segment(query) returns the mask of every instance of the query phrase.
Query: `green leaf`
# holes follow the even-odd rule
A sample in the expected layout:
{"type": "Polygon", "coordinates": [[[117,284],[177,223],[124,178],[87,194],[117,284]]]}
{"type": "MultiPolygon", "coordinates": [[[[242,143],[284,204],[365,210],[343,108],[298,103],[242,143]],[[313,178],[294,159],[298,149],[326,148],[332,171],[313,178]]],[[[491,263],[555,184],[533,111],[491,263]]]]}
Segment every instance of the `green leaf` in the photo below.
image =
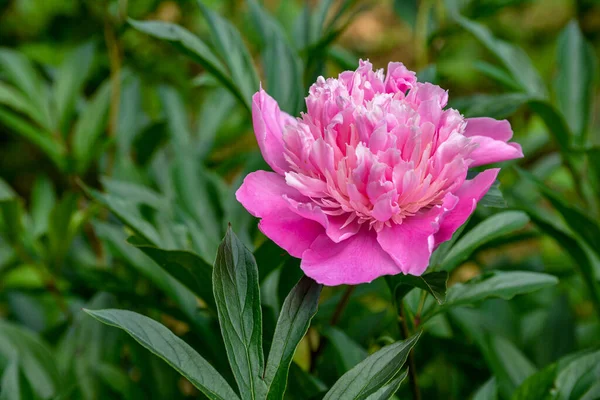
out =
{"type": "Polygon", "coordinates": [[[394,10],[398,16],[405,22],[414,30],[416,26],[418,10],[418,4],[417,0],[394,0],[394,10]]]}
{"type": "Polygon", "coordinates": [[[526,93],[537,97],[544,98],[547,96],[545,87],[542,79],[533,65],[530,59],[522,49],[507,42],[495,38],[488,28],[480,24],[459,15],[454,15],[454,20],[466,30],[468,31],[498,59],[508,71],[512,77],[526,93]]]}
{"type": "Polygon", "coordinates": [[[0,400],[34,400],[37,398],[21,370],[17,361],[12,361],[4,371],[0,386],[0,400]]]}
{"type": "Polygon", "coordinates": [[[519,91],[521,88],[507,72],[500,68],[496,66],[483,61],[476,61],[474,64],[474,68],[486,76],[505,86],[510,89],[519,91]]]}
{"type": "Polygon", "coordinates": [[[324,400],[341,399],[366,399],[371,395],[390,383],[397,375],[407,359],[409,353],[420,337],[419,333],[404,341],[399,341],[393,344],[386,346],[370,356],[341,377],[325,395],[324,400]]]}
{"type": "Polygon", "coordinates": [[[162,106],[165,113],[172,142],[177,153],[186,151],[190,146],[192,139],[192,134],[184,102],[180,94],[174,88],[164,85],[159,88],[159,93],[162,106]]]}
{"type": "Polygon", "coordinates": [[[393,395],[397,392],[401,385],[408,375],[408,370],[399,374],[394,378],[390,382],[390,383],[380,389],[376,392],[366,398],[366,400],[387,400],[391,399],[393,395]]]}
{"type": "Polygon", "coordinates": [[[477,204],[485,207],[496,208],[507,208],[507,204],[504,198],[502,193],[499,188],[500,182],[496,180],[484,196],[477,204]]]}
{"type": "Polygon", "coordinates": [[[213,294],[212,281],[212,266],[196,254],[188,251],[171,250],[167,250],[148,245],[143,241],[135,237],[129,237],[128,242],[144,252],[147,255],[154,260],[157,264],[207,303],[211,309],[216,310],[213,294]]]}
{"type": "MultiPolygon", "coordinates": [[[[446,297],[446,302],[441,306],[434,309],[433,314],[449,309],[449,308],[476,303],[487,298],[496,297],[508,300],[519,294],[529,293],[558,283],[558,279],[551,275],[540,273],[520,271],[512,271],[508,272],[500,271],[493,271],[474,278],[465,283],[459,283],[449,288],[446,297]]],[[[433,315],[427,315],[428,318],[433,315]]]]}
{"type": "Polygon", "coordinates": [[[8,131],[22,136],[37,146],[63,171],[66,167],[66,156],[67,150],[62,142],[52,137],[48,132],[33,125],[21,117],[7,110],[0,108],[0,123],[9,128],[8,131]]]}
{"type": "Polygon", "coordinates": [[[253,256],[229,228],[223,241],[219,247],[213,271],[213,287],[221,329],[231,367],[243,398],[252,399],[265,395],[267,387],[262,377],[264,369],[264,358],[262,346],[262,313],[260,305],[258,270],[253,256]]]}
{"type": "Polygon", "coordinates": [[[236,99],[221,86],[213,90],[208,91],[201,105],[198,115],[196,126],[196,135],[197,141],[195,145],[197,155],[201,160],[205,158],[210,154],[219,130],[225,122],[229,119],[237,104],[236,99]]]}
{"type": "Polygon", "coordinates": [[[322,286],[305,275],[295,286],[285,300],[276,326],[264,373],[264,380],[268,386],[266,399],[282,399],[287,386],[288,372],[296,349],[309,328],[311,320],[316,313],[322,286]]]}
{"type": "Polygon", "coordinates": [[[483,245],[503,236],[514,232],[523,228],[529,222],[529,218],[525,213],[518,211],[507,211],[491,216],[480,223],[460,238],[455,244],[442,262],[442,268],[447,271],[451,271],[461,263],[467,260],[473,252],[483,245]]]}
{"type": "Polygon", "coordinates": [[[72,142],[72,148],[74,156],[78,164],[78,171],[81,173],[85,172],[98,153],[98,149],[102,145],[101,137],[106,127],[111,95],[111,86],[109,81],[105,81],[97,90],[91,100],[87,103],[85,108],[80,115],[74,127],[72,142]]]}
{"type": "Polygon", "coordinates": [[[0,81],[0,105],[4,105],[13,109],[14,110],[27,115],[34,121],[43,127],[45,122],[44,116],[27,97],[22,94],[15,88],[0,81]]]}
{"type": "Polygon", "coordinates": [[[36,335],[20,326],[15,325],[6,321],[0,320],[0,359],[9,360],[17,360],[23,373],[36,395],[42,398],[49,398],[56,394],[60,386],[59,374],[54,359],[53,354],[47,345],[36,335]]]}
{"type": "Polygon", "coordinates": [[[573,136],[574,143],[581,145],[585,143],[587,131],[589,125],[595,86],[596,66],[596,60],[593,47],[585,39],[575,19],[563,29],[558,39],[557,50],[557,59],[558,73],[555,84],[556,97],[559,108],[562,112],[573,136]]]}
{"type": "Polygon", "coordinates": [[[496,380],[493,376],[483,385],[477,390],[473,396],[472,400],[497,400],[497,387],[496,380]]]}
{"type": "Polygon", "coordinates": [[[165,361],[187,379],[205,395],[210,399],[221,400],[240,399],[220,374],[203,358],[192,348],[168,329],[159,323],[142,315],[130,311],[122,310],[108,309],[95,311],[91,310],[83,310],[99,321],[108,325],[123,329],[144,347],[165,361]]]}
{"type": "MultiPolygon", "coordinates": [[[[328,340],[328,341],[335,351],[336,359],[339,359],[339,365],[340,375],[348,371],[362,361],[367,358],[368,354],[366,350],[357,343],[343,331],[333,326],[328,326],[323,330],[323,334],[328,340]]],[[[328,364],[333,362],[334,360],[327,359],[328,364]]]]}
{"type": "Polygon", "coordinates": [[[571,362],[565,368],[558,372],[554,383],[554,387],[557,388],[557,394],[555,398],[558,400],[570,400],[576,385],[579,384],[586,373],[600,365],[600,352],[596,350],[596,352],[584,355],[571,362]]]}
{"type": "Polygon", "coordinates": [[[50,216],[51,212],[55,205],[56,201],[56,196],[53,185],[49,178],[43,175],[37,178],[32,189],[31,202],[31,216],[33,223],[33,236],[38,237],[48,232],[50,216]]]}
{"type": "Polygon", "coordinates": [[[218,53],[228,67],[231,75],[231,79],[237,84],[245,102],[249,104],[253,95],[259,88],[258,76],[249,52],[237,28],[221,16],[204,5],[202,1],[198,0],[201,11],[209,25],[211,32],[212,41],[218,53]]]}
{"type": "Polygon", "coordinates": [[[245,96],[245,92],[241,91],[232,79],[229,73],[219,59],[205,43],[199,38],[187,30],[175,24],[157,21],[136,21],[129,18],[129,23],[136,29],[152,36],[169,42],[182,52],[187,55],[200,64],[236,96],[247,109],[249,112],[251,108],[250,98],[245,96]]]}
{"type": "Polygon", "coordinates": [[[486,359],[497,379],[498,392],[505,398],[510,398],[515,391],[528,377],[533,375],[536,371],[535,367],[523,354],[515,345],[502,337],[492,335],[488,337],[487,344],[486,359]]]}
{"type": "Polygon", "coordinates": [[[302,107],[303,93],[303,65],[298,53],[291,47],[283,29],[278,22],[262,8],[256,0],[247,0],[254,23],[261,34],[261,38],[265,49],[262,54],[263,66],[266,73],[267,83],[266,87],[268,92],[278,103],[281,109],[292,115],[298,115],[302,107]]]}
{"type": "Polygon", "coordinates": [[[557,370],[557,364],[550,364],[541,370],[530,376],[520,384],[513,394],[510,400],[527,400],[531,399],[550,400],[551,396],[551,392],[556,374],[557,370]]]}
{"type": "Polygon", "coordinates": [[[444,304],[446,297],[446,289],[448,274],[446,271],[441,271],[437,272],[432,272],[419,276],[399,274],[386,277],[389,286],[397,303],[411,290],[415,287],[417,287],[433,295],[436,300],[439,304],[444,304]]]}
{"type": "Polygon", "coordinates": [[[481,117],[485,116],[499,119],[508,117],[513,114],[522,106],[528,103],[531,99],[530,95],[522,93],[505,93],[501,94],[478,94],[470,96],[456,98],[451,101],[451,106],[461,111],[467,117],[481,117]]]}
{"type": "Polygon", "coordinates": [[[90,73],[94,59],[95,51],[95,45],[91,42],[78,47],[68,55],[58,71],[54,87],[54,100],[59,126],[65,136],[70,128],[70,118],[76,105],[76,101],[80,95],[84,84],[90,73]]]}
{"type": "Polygon", "coordinates": [[[542,118],[543,121],[549,131],[552,135],[561,152],[562,156],[567,160],[568,160],[570,148],[570,132],[564,117],[549,103],[545,101],[531,100],[528,104],[531,109],[542,118]]]}

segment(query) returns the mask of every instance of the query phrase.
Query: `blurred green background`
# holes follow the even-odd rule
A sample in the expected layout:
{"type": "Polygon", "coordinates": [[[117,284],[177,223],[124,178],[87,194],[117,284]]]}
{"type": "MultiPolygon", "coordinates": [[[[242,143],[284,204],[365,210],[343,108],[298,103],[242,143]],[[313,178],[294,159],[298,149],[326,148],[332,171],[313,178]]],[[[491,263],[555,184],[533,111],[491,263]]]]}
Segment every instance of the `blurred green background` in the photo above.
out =
{"type": "MultiPolygon", "coordinates": [[[[254,251],[260,268],[266,336],[273,327],[284,297],[300,275],[298,265],[257,232],[256,223],[236,202],[233,193],[248,172],[267,168],[259,154],[247,108],[248,94],[257,89],[253,73],[230,62],[247,48],[260,82],[293,114],[303,110],[300,100],[318,75],[331,76],[356,66],[359,58],[369,59],[379,69],[391,61],[401,61],[425,79],[449,90],[451,105],[467,115],[509,118],[526,158],[507,164],[499,179],[508,207],[526,212],[532,221],[503,226],[502,234],[480,244],[451,267],[449,286],[493,270],[546,272],[561,279],[557,286],[510,300],[494,299],[441,314],[429,321],[415,354],[423,399],[547,398],[518,389],[530,375],[553,384],[566,355],[584,355],[600,346],[600,247],[596,248],[600,205],[600,122],[597,116],[597,55],[600,48],[600,2],[567,0],[427,0],[335,1],[265,0],[263,17],[256,18],[244,0],[203,0],[204,4],[238,29],[228,49],[220,47],[213,28],[195,0],[0,0],[0,369],[4,389],[14,377],[23,384],[23,399],[159,399],[202,398],[194,387],[123,334],[83,316],[81,308],[129,308],[159,320],[191,344],[231,381],[216,321],[200,299],[158,265],[155,258],[125,241],[133,235],[163,249],[192,251],[210,265],[229,221],[240,238],[254,251]],[[155,20],[181,25],[202,39],[226,65],[230,76],[222,80],[201,61],[127,23],[128,18],[140,21],[155,20]],[[285,51],[272,42],[264,29],[275,25],[282,33],[285,51]],[[535,177],[536,183],[518,174],[515,165],[535,177]],[[325,21],[314,18],[326,3],[325,21]],[[224,84],[231,77],[235,89],[224,84]]],[[[295,357],[287,397],[302,399],[315,398],[338,377],[375,349],[401,336],[388,288],[380,281],[358,287],[336,328],[328,325],[344,288],[326,288],[314,326],[295,357]],[[328,338],[332,344],[318,360],[311,357],[311,339],[328,338]]],[[[600,399],[600,359],[596,355],[577,376],[578,388],[558,399],[600,399]]],[[[418,328],[420,293],[414,290],[406,301],[413,327],[418,328]]],[[[480,207],[465,232],[503,209],[480,207]]],[[[397,398],[411,398],[406,383],[397,398]]]]}

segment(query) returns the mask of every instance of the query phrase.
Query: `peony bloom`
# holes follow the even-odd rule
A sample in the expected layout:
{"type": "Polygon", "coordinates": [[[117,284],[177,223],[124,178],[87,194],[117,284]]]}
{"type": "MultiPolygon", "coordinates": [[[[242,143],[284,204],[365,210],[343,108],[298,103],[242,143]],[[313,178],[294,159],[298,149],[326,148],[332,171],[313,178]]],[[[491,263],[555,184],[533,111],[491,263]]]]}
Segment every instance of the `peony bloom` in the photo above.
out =
{"type": "Polygon", "coordinates": [[[513,136],[510,123],[489,118],[465,118],[455,109],[445,109],[448,93],[434,84],[417,82],[416,75],[401,63],[389,63],[386,77],[382,70],[373,71],[370,62],[361,61],[358,70],[342,72],[337,79],[320,77],[312,87],[306,100],[307,112],[296,119],[281,111],[276,101],[261,89],[253,98],[253,124],[258,143],[264,158],[274,172],[259,171],[249,174],[235,196],[251,214],[261,219],[259,227],[264,234],[295,257],[301,258],[301,267],[306,275],[325,285],[356,284],[369,282],[383,275],[405,274],[420,275],[426,270],[431,254],[439,244],[450,239],[453,234],[469,217],[497,177],[499,169],[487,169],[472,179],[467,179],[467,168],[523,157],[520,145],[506,142],[513,136]]]}

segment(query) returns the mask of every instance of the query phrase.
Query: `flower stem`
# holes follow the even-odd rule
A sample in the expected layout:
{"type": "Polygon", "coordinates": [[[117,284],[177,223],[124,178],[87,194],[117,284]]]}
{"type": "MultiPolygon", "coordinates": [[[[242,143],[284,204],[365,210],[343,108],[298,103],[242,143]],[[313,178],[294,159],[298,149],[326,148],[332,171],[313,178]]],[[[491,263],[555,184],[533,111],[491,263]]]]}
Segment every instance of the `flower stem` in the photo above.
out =
{"type": "MultiPolygon", "coordinates": [[[[408,357],[409,369],[409,378],[412,392],[413,396],[413,400],[421,400],[421,397],[416,370],[416,365],[414,357],[414,350],[411,350],[408,357]]],[[[405,340],[410,337],[410,333],[408,328],[406,314],[404,310],[404,306],[403,302],[398,303],[399,314],[400,326],[402,334],[405,340]]]]}

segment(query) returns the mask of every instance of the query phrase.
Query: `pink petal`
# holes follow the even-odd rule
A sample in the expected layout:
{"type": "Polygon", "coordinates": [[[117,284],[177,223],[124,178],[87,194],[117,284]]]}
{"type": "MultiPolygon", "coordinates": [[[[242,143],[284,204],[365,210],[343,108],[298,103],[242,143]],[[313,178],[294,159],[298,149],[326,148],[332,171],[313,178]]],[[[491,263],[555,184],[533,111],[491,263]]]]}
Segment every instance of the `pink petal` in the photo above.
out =
{"type": "Polygon", "coordinates": [[[318,237],[302,257],[301,267],[305,274],[322,284],[330,286],[345,284],[353,284],[367,283],[381,276],[396,274],[400,271],[392,259],[381,247],[377,241],[376,233],[364,226],[359,233],[339,243],[335,243],[325,234],[318,237]]]}
{"type": "Polygon", "coordinates": [[[413,87],[417,81],[415,72],[408,70],[403,63],[397,62],[390,62],[388,65],[385,81],[385,89],[387,93],[395,93],[400,92],[405,93],[409,89],[413,87]]]}
{"type": "Polygon", "coordinates": [[[283,130],[286,125],[296,124],[296,120],[286,113],[281,111],[276,101],[271,97],[261,88],[253,97],[252,112],[253,125],[258,144],[264,159],[275,172],[282,174],[289,169],[288,164],[284,157],[283,130]]]}
{"type": "Polygon", "coordinates": [[[458,203],[454,209],[444,216],[441,222],[439,231],[435,235],[435,246],[450,239],[456,230],[468,219],[475,209],[479,200],[485,195],[495,180],[500,170],[499,168],[486,170],[480,173],[474,178],[470,180],[466,180],[461,187],[457,190],[455,194],[459,199],[458,203]]]}
{"type": "Polygon", "coordinates": [[[467,120],[467,124],[464,135],[471,138],[479,146],[469,155],[473,160],[471,167],[509,160],[523,157],[521,146],[516,143],[507,143],[512,137],[513,133],[509,122],[505,120],[499,121],[491,118],[483,117],[481,118],[471,118],[467,120]]]}
{"type": "Polygon", "coordinates": [[[257,171],[246,176],[243,183],[236,193],[236,198],[253,216],[262,218],[258,226],[262,232],[291,255],[299,258],[302,254],[324,230],[320,223],[305,218],[291,210],[286,198],[302,202],[309,202],[310,200],[302,195],[296,190],[287,185],[283,177],[273,172],[257,171]]]}
{"type": "Polygon", "coordinates": [[[426,213],[405,218],[401,224],[394,224],[389,227],[385,227],[377,234],[377,239],[383,250],[389,254],[403,273],[419,276],[427,269],[431,255],[435,247],[435,234],[440,228],[439,221],[448,211],[457,205],[458,199],[452,195],[447,195],[443,205],[434,207],[426,213]]]}

